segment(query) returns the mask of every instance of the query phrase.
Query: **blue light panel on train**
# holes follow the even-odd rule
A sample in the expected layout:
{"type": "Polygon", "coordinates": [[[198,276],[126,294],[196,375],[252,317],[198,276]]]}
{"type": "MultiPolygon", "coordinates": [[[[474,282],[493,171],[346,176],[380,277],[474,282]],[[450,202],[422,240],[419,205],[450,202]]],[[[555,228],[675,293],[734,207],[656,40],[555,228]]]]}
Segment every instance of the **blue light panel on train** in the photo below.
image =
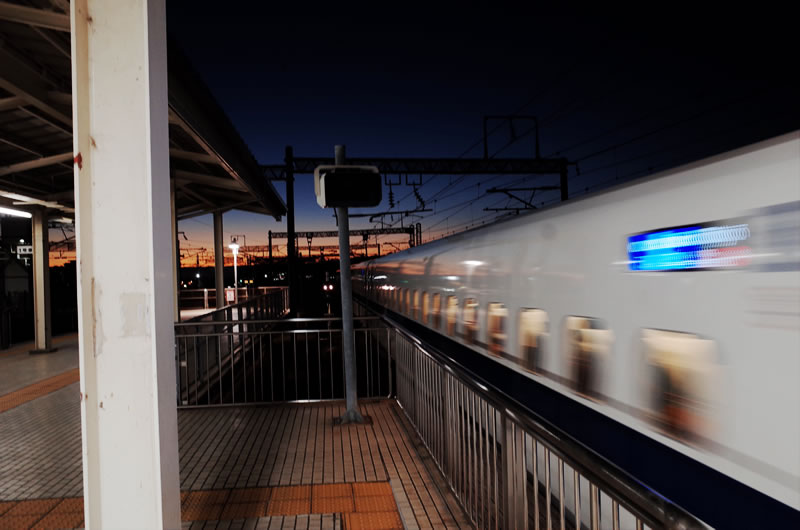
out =
{"type": "Polygon", "coordinates": [[[692,242],[692,235],[701,230],[700,226],[686,227],[664,230],[635,235],[628,238],[629,270],[637,271],[681,270],[695,268],[696,257],[701,248],[700,244],[684,244],[692,242]]]}
{"type": "Polygon", "coordinates": [[[631,271],[658,271],[725,268],[745,265],[749,261],[750,249],[746,246],[742,246],[742,242],[750,238],[749,224],[703,224],[665,229],[628,236],[628,245],[629,267],[631,271]]]}

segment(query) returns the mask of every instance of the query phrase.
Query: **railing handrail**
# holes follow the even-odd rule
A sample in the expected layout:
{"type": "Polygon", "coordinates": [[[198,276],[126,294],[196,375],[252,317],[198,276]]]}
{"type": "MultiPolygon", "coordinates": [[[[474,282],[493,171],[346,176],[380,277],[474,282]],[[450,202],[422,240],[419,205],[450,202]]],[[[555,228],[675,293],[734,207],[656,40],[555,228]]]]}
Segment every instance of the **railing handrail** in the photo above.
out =
{"type": "MultiPolygon", "coordinates": [[[[241,323],[256,324],[289,323],[322,322],[328,322],[341,321],[340,317],[324,317],[314,318],[298,317],[300,318],[280,319],[262,319],[230,320],[212,320],[200,322],[189,320],[175,323],[175,327],[181,327],[196,326],[200,323],[204,325],[228,325],[241,323]]],[[[381,320],[381,317],[375,316],[367,316],[363,317],[354,317],[354,320],[362,321],[365,320],[381,320]]],[[[236,306],[226,306],[224,309],[231,307],[236,306]]],[[[211,313],[209,313],[200,316],[205,316],[211,313]]]]}
{"type": "Polygon", "coordinates": [[[626,472],[582,444],[506,395],[494,386],[431,346],[427,345],[389,317],[383,317],[397,332],[417,345],[419,350],[441,366],[493,407],[503,412],[513,421],[536,436],[552,452],[573,468],[605,490],[616,495],[627,509],[641,517],[651,527],[669,526],[674,515],[696,523],[699,528],[707,527],[683,509],[657,493],[626,472]]]}
{"type": "MultiPolygon", "coordinates": [[[[284,330],[229,330],[221,332],[206,332],[184,333],[177,336],[184,338],[223,337],[241,335],[250,336],[266,335],[289,334],[309,334],[329,332],[340,332],[343,328],[322,328],[318,329],[284,330]]],[[[354,332],[367,331],[376,331],[386,329],[382,327],[367,327],[363,328],[357,328],[353,330],[354,332]]],[[[250,321],[235,321],[239,323],[247,323],[250,321]]]]}

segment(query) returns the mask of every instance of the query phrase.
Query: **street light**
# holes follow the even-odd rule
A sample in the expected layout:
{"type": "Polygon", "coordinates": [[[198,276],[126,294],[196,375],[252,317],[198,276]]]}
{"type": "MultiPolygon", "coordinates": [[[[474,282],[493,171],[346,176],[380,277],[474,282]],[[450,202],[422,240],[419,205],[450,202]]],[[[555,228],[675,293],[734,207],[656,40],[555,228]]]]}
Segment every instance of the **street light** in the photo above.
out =
{"type": "Polygon", "coordinates": [[[238,281],[237,258],[239,246],[235,238],[229,246],[233,253],[234,271],[234,277],[235,275],[234,284],[235,294],[234,303],[238,305],[238,281]]]}

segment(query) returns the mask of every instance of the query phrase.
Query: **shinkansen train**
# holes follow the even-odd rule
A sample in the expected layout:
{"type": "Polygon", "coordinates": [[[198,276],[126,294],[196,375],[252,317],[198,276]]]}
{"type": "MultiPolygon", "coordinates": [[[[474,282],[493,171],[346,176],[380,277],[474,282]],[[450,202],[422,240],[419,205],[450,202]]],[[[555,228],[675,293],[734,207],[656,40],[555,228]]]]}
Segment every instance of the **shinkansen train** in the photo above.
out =
{"type": "Polygon", "coordinates": [[[799,131],[625,185],[357,265],[352,270],[356,294],[454,361],[658,492],[715,527],[734,527],[800,520],[800,496],[800,135],[799,131]]]}

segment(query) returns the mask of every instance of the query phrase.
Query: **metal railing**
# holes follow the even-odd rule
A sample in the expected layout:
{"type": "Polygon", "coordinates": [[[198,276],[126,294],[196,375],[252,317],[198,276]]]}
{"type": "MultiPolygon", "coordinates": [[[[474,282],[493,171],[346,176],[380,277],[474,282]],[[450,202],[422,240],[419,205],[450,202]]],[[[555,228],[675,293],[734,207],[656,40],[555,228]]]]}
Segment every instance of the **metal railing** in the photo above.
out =
{"type": "MultiPolygon", "coordinates": [[[[344,359],[342,353],[341,319],[325,318],[315,319],[299,318],[272,320],[230,320],[176,324],[176,352],[179,406],[194,406],[332,400],[344,398],[344,359]]],[[[375,317],[356,319],[355,337],[358,397],[390,397],[393,391],[392,371],[389,348],[391,331],[375,317]]]]}
{"type": "MultiPolygon", "coordinates": [[[[287,314],[289,310],[289,296],[287,287],[272,287],[268,288],[260,288],[259,294],[240,298],[241,302],[234,304],[185,320],[181,324],[191,325],[215,321],[234,321],[260,319],[270,319],[279,318],[287,314]]],[[[176,334],[180,331],[176,328],[176,334]]],[[[186,329],[183,325],[181,329],[186,329]]]]}
{"type": "MultiPolygon", "coordinates": [[[[182,309],[206,309],[216,307],[216,288],[204,288],[202,289],[179,289],[179,304],[182,309]]],[[[238,287],[238,300],[243,300],[264,295],[269,291],[275,289],[286,289],[286,287],[270,287],[262,286],[254,287],[238,287]]],[[[234,289],[233,287],[223,289],[223,297],[230,292],[231,299],[235,298],[234,289]]]]}
{"type": "Polygon", "coordinates": [[[392,329],[392,347],[397,369],[397,399],[418,432],[459,501],[477,528],[510,529],[583,529],[706,528],[703,524],[584,447],[531,418],[530,414],[501,394],[488,388],[470,374],[434,351],[426,351],[414,337],[399,329],[392,329]]]}

